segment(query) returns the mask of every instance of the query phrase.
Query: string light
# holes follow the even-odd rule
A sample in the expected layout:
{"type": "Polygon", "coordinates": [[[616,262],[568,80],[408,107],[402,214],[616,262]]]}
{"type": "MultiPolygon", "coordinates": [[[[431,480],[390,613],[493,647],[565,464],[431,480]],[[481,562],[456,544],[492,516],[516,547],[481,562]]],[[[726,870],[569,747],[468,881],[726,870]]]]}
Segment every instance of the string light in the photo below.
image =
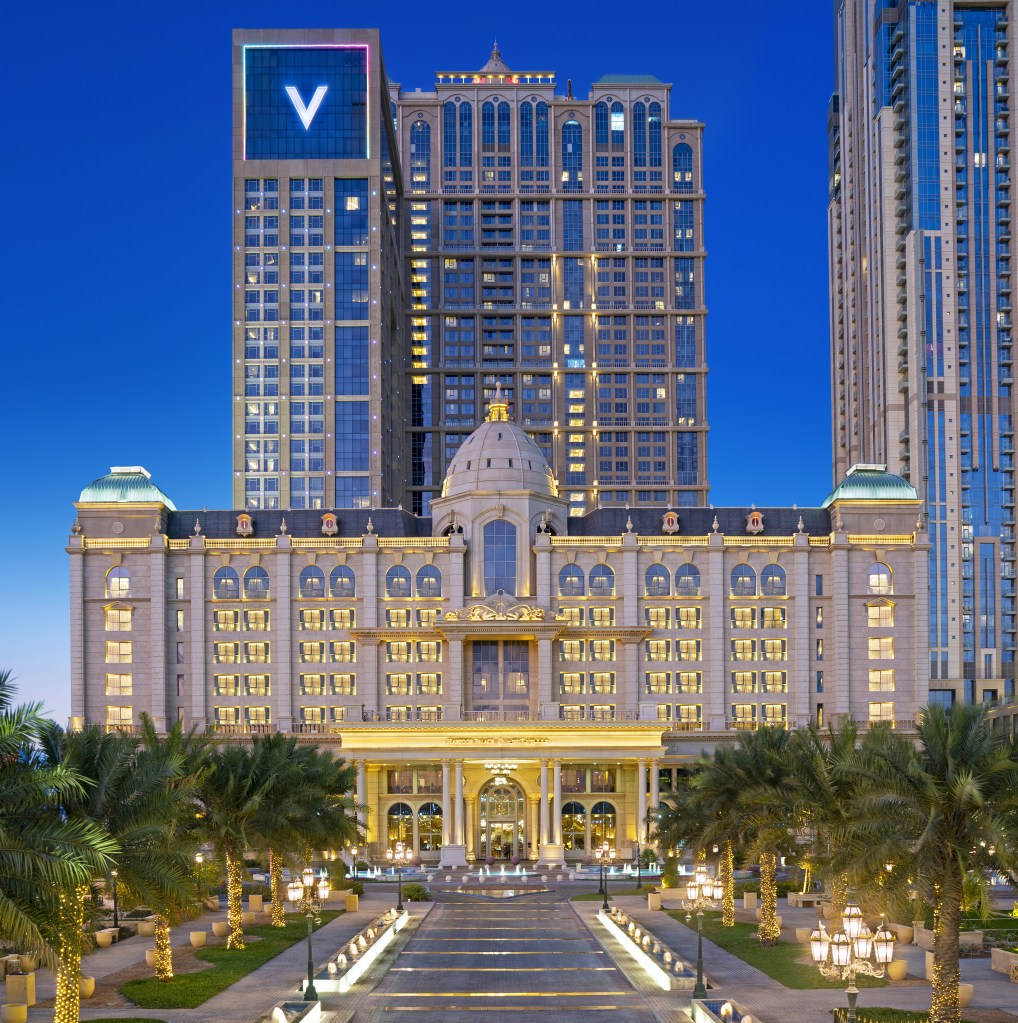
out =
{"type": "Polygon", "coordinates": [[[155,943],[154,964],[156,978],[161,981],[167,981],[173,978],[173,960],[169,921],[165,916],[160,914],[155,916],[155,943]]]}
{"type": "Polygon", "coordinates": [[[719,867],[719,873],[723,891],[722,902],[722,927],[732,927],[735,923],[735,898],[733,866],[734,855],[731,841],[726,841],[722,850],[719,867]]]}
{"type": "Polygon", "coordinates": [[[283,864],[280,856],[270,849],[270,862],[271,926],[282,929],[286,925],[285,916],[285,899],[283,887],[283,864]]]}
{"type": "Polygon", "coordinates": [[[54,1023],[78,1023],[80,1012],[80,970],[82,955],[82,940],[86,897],[89,890],[87,886],[78,886],[69,890],[60,890],[58,894],[59,924],[58,952],[60,960],[57,975],[57,988],[54,1009],[54,1023]]]}
{"type": "Polygon", "coordinates": [[[758,933],[761,944],[774,944],[780,939],[780,928],[777,921],[776,855],[769,851],[760,856],[761,919],[758,933]]]}
{"type": "Polygon", "coordinates": [[[243,949],[245,945],[242,927],[242,874],[240,857],[228,851],[226,852],[228,913],[227,921],[230,928],[230,933],[227,939],[227,949],[243,949]]]}

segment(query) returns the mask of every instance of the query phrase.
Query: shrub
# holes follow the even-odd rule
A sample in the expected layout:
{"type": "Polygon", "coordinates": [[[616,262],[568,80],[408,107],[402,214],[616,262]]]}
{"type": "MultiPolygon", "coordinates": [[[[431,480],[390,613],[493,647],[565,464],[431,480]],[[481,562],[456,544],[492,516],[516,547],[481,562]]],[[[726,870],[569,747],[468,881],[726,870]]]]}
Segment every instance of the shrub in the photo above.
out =
{"type": "Polygon", "coordinates": [[[356,867],[357,871],[365,871],[369,869],[369,863],[364,860],[357,860],[356,867]]]}
{"type": "Polygon", "coordinates": [[[403,897],[409,902],[422,902],[431,901],[430,891],[422,884],[412,882],[403,885],[403,897]]]}
{"type": "Polygon", "coordinates": [[[335,887],[341,891],[350,892],[358,896],[362,896],[365,890],[363,882],[359,880],[352,880],[348,881],[344,880],[335,887]]]}
{"type": "Polygon", "coordinates": [[[667,857],[665,861],[660,880],[661,888],[672,888],[677,887],[678,875],[678,859],[675,857],[667,857]]]}

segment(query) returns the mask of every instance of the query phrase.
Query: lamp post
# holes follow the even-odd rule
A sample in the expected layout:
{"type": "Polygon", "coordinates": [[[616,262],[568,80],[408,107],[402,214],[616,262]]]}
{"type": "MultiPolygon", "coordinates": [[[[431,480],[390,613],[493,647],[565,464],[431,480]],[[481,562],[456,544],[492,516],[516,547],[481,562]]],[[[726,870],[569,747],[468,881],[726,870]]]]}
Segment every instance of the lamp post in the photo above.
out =
{"type": "Polygon", "coordinates": [[[397,912],[403,912],[402,895],[402,873],[403,865],[409,863],[412,857],[412,853],[405,845],[402,841],[398,841],[394,848],[390,848],[386,850],[386,857],[388,862],[395,865],[397,870],[398,882],[397,912]]]}
{"type": "Polygon", "coordinates": [[[313,1001],[319,999],[314,984],[314,968],[312,946],[312,937],[313,923],[320,924],[321,905],[327,898],[330,888],[327,871],[323,869],[321,878],[316,878],[314,869],[310,865],[303,870],[300,880],[292,881],[287,887],[287,896],[289,901],[305,913],[307,921],[308,956],[307,969],[308,982],[304,994],[304,1001],[313,1001]]]}
{"type": "Polygon", "coordinates": [[[118,898],[118,879],[119,871],[115,868],[111,870],[113,902],[113,926],[119,929],[118,898]]]}
{"type": "Polygon", "coordinates": [[[828,936],[821,919],[811,935],[810,942],[811,957],[823,975],[833,979],[847,980],[848,1023],[857,1023],[856,1006],[858,991],[854,981],[858,973],[883,978],[888,963],[893,959],[894,936],[882,922],[875,934],[870,932],[864,921],[860,907],[852,901],[846,905],[842,920],[842,928],[828,936]]]}
{"type": "Polygon", "coordinates": [[[354,879],[356,879],[357,875],[358,847],[355,845],[350,847],[351,863],[351,872],[354,879]]]}
{"type": "Polygon", "coordinates": [[[703,972],[702,933],[703,913],[709,909],[715,909],[723,894],[723,888],[720,880],[709,877],[705,866],[697,866],[692,879],[686,884],[687,898],[681,902],[687,913],[686,917],[687,925],[691,920],[691,915],[695,913],[697,920],[697,977],[692,998],[705,998],[707,993],[703,972]]]}
{"type": "Polygon", "coordinates": [[[616,853],[615,848],[611,847],[608,842],[604,842],[602,845],[596,848],[595,853],[596,857],[601,868],[603,879],[603,899],[602,910],[607,913],[610,909],[608,901],[608,866],[615,861],[616,853]]]}

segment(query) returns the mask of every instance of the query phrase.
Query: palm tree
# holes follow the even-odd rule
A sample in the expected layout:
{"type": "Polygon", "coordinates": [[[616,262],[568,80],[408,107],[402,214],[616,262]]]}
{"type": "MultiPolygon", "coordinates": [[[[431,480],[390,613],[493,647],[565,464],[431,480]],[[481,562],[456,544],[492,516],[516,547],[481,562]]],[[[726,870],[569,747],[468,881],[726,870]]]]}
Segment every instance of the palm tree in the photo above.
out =
{"type": "Polygon", "coordinates": [[[925,709],[920,723],[918,747],[903,736],[887,731],[878,741],[864,744],[853,769],[862,788],[851,807],[846,835],[855,868],[854,880],[871,883],[893,862],[897,874],[912,878],[921,896],[934,905],[934,933],[931,1023],[959,1023],[959,926],[966,872],[984,873],[988,868],[1013,869],[1018,859],[1018,755],[1007,736],[993,733],[980,706],[957,706],[948,711],[936,706],[925,709]]]}
{"type": "Polygon", "coordinates": [[[58,893],[88,886],[92,878],[110,868],[118,851],[117,842],[92,822],[63,817],[59,808],[64,802],[82,798],[86,788],[79,774],[65,765],[48,763],[39,755],[38,742],[48,723],[41,715],[41,704],[14,705],[14,685],[10,671],[0,672],[0,932],[18,947],[35,953],[51,968],[58,968],[63,960],[59,943],[59,924],[62,907],[58,893]]]}
{"type": "MultiPolygon", "coordinates": [[[[92,726],[70,733],[50,721],[40,736],[40,750],[47,763],[72,768],[86,783],[78,793],[67,795],[61,802],[60,811],[68,820],[85,822],[103,830],[119,847],[104,875],[109,885],[113,866],[118,870],[118,879],[143,902],[164,914],[189,901],[190,856],[170,839],[179,810],[175,785],[181,767],[180,757],[166,747],[144,748],[138,738],[92,726]]],[[[81,926],[89,886],[79,884],[58,893],[63,905],[61,943],[66,952],[57,975],[56,1016],[61,1019],[77,1019],[79,993],[78,972],[83,937],[81,926]]]]}

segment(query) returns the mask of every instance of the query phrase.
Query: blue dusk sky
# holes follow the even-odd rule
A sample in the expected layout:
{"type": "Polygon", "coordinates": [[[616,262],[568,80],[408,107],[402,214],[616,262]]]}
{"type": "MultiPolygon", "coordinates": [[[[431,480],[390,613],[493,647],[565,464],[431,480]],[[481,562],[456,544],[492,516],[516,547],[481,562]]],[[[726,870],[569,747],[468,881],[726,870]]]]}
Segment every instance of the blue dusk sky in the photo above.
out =
{"type": "Polygon", "coordinates": [[[625,3],[529,6],[539,24],[515,14],[513,5],[404,3],[283,5],[261,1],[164,4],[119,0],[90,4],[16,4],[5,17],[6,44],[0,74],[4,131],[2,169],[5,203],[3,263],[9,303],[3,333],[7,459],[0,511],[4,553],[0,577],[0,665],[15,672],[24,699],[40,700],[59,722],[69,715],[68,560],[64,550],[80,489],[115,465],[143,464],[179,508],[225,508],[231,504],[231,28],[379,27],[388,75],[405,89],[430,89],[436,69],[481,67],[497,35],[504,61],[515,70],[554,69],[562,95],[570,78],[579,97],[604,73],[651,73],[672,85],[671,116],[705,121],[704,152],[710,501],[719,505],[819,505],[830,489],[829,327],[826,240],[826,109],[832,89],[832,3],[812,0],[794,7],[743,0],[724,4],[685,0],[651,6],[655,17],[627,20],[625,3]]]}

